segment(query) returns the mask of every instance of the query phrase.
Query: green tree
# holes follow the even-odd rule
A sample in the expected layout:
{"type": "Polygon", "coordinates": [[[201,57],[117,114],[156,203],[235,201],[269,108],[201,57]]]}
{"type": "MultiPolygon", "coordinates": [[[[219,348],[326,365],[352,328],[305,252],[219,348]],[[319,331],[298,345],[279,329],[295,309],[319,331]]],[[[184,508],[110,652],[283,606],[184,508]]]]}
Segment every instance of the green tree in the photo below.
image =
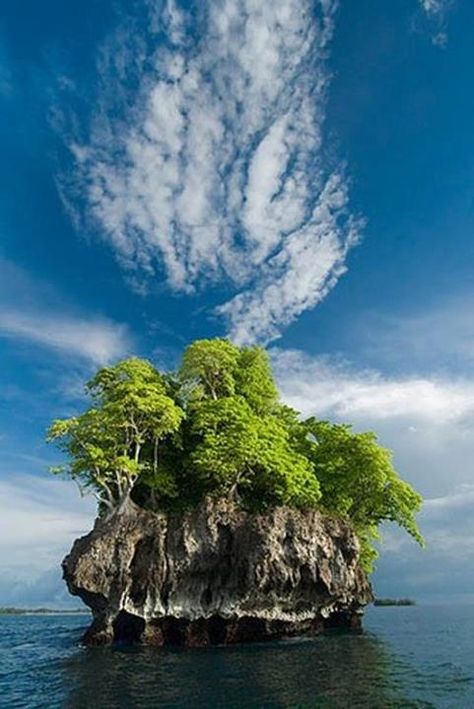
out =
{"type": "Polygon", "coordinates": [[[184,386],[188,389],[193,389],[194,398],[209,398],[215,400],[222,397],[231,396],[235,391],[235,373],[240,354],[239,348],[225,339],[198,340],[188,346],[184,353],[180,370],[180,378],[184,386]]]}
{"type": "Polygon", "coordinates": [[[257,414],[263,414],[275,411],[279,400],[279,394],[274,380],[269,357],[266,351],[260,347],[243,347],[240,353],[235,370],[235,392],[243,397],[257,414]]]}
{"type": "Polygon", "coordinates": [[[101,508],[114,509],[120,501],[120,490],[124,478],[134,478],[138,469],[129,458],[121,456],[121,446],[118,445],[119,437],[118,423],[107,413],[98,409],[92,408],[82,415],[54,421],[48,431],[47,438],[48,442],[55,442],[68,457],[68,462],[64,465],[54,467],[49,470],[54,473],[64,473],[76,482],[82,492],[91,492],[96,496],[101,508]]]}
{"type": "Polygon", "coordinates": [[[53,422],[48,433],[48,441],[55,441],[69,457],[69,463],[64,467],[54,470],[65,472],[77,481],[83,489],[92,488],[101,503],[109,509],[127,506],[131,492],[141,474],[147,474],[150,487],[159,487],[159,444],[165,437],[178,429],[184,414],[168,394],[163,378],[149,362],[134,357],[118,363],[114,366],[102,368],[86,386],[92,398],[94,406],[80,416],[53,422]]]}
{"type": "Polygon", "coordinates": [[[197,407],[192,418],[192,432],[199,441],[190,455],[191,468],[205,483],[208,490],[220,494],[241,499],[251,507],[264,507],[270,504],[292,504],[296,506],[313,506],[320,497],[318,482],[312,473],[312,468],[309,462],[295,450],[291,448],[288,431],[274,416],[258,416],[243,397],[236,396],[214,400],[209,400],[197,407]]]}
{"type": "Polygon", "coordinates": [[[378,528],[381,523],[389,521],[397,524],[406,530],[418,543],[424,544],[415,517],[422,504],[422,498],[408,483],[400,479],[393,466],[391,452],[378,444],[375,434],[371,432],[354,433],[349,426],[320,421],[311,418],[302,424],[305,435],[304,444],[305,455],[313,462],[314,472],[320,483],[322,495],[321,504],[329,511],[348,516],[352,520],[362,542],[368,565],[372,562],[376,555],[370,543],[378,538],[378,528]]]}

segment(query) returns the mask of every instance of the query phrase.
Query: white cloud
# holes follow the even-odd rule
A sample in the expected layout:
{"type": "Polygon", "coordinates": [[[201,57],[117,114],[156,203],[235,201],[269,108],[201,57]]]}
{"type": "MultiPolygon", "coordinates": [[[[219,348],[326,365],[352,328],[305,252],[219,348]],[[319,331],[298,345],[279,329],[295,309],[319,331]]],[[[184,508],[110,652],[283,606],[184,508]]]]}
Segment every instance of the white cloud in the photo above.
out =
{"type": "Polygon", "coordinates": [[[421,5],[424,10],[430,15],[436,15],[442,13],[446,10],[448,4],[448,0],[420,0],[421,5]]]}
{"type": "Polygon", "coordinates": [[[358,355],[368,362],[375,363],[377,367],[384,366],[388,371],[401,370],[416,373],[437,372],[439,376],[430,375],[430,380],[443,381],[454,381],[454,373],[459,373],[461,380],[474,379],[474,329],[472,315],[474,304],[473,293],[465,292],[461,295],[452,295],[422,308],[411,308],[409,312],[395,314],[391,313],[364,311],[355,316],[342,328],[344,333],[342,346],[347,351],[358,351],[358,355]]]}
{"type": "Polygon", "coordinates": [[[52,478],[48,479],[20,473],[0,481],[0,498],[1,502],[0,525],[0,565],[3,573],[7,573],[16,579],[29,579],[53,565],[58,565],[76,537],[89,531],[94,514],[95,502],[92,498],[81,500],[75,484],[52,478]]]}
{"type": "Polygon", "coordinates": [[[97,220],[124,266],[152,276],[163,268],[170,288],[190,292],[208,282],[220,281],[238,293],[217,311],[228,318],[231,335],[240,342],[276,338],[284,325],[321,300],[342,274],[347,250],[355,243],[360,225],[349,214],[347,186],[341,167],[327,171],[322,151],[327,83],[326,55],[332,35],[336,0],[279,0],[263,4],[257,0],[214,0],[197,8],[192,20],[199,25],[189,32],[191,17],[169,0],[161,15],[152,2],[148,20],[127,33],[122,29],[102,57],[102,85],[116,85],[124,71],[132,72],[137,91],[127,112],[112,111],[106,88],[101,97],[101,107],[93,123],[89,139],[71,144],[80,176],[78,186],[86,191],[90,214],[97,220]],[[158,40],[154,32],[167,31],[167,41],[158,40]]]}
{"type": "Polygon", "coordinates": [[[374,370],[362,370],[326,357],[311,357],[300,352],[277,350],[271,353],[283,400],[307,416],[312,415],[353,424],[357,430],[375,430],[381,442],[393,450],[397,469],[427,497],[434,498],[449,495],[460,486],[474,483],[474,378],[457,379],[447,376],[386,376],[374,370]]]}
{"type": "Polygon", "coordinates": [[[61,353],[81,359],[90,364],[102,364],[127,354],[131,348],[131,338],[126,326],[101,316],[74,314],[74,310],[65,305],[57,307],[64,300],[58,292],[48,284],[35,280],[26,272],[9,262],[0,258],[0,337],[22,340],[49,348],[61,353]]]}
{"type": "Polygon", "coordinates": [[[432,23],[434,30],[431,39],[434,46],[444,49],[447,45],[448,41],[448,35],[446,29],[446,16],[453,3],[453,0],[419,0],[421,7],[424,11],[428,20],[432,23]]]}
{"type": "Polygon", "coordinates": [[[130,346],[129,337],[125,326],[117,324],[105,319],[91,319],[51,313],[30,313],[5,309],[0,312],[0,336],[16,339],[23,339],[55,350],[86,359],[96,364],[103,364],[124,355],[130,346]]]}
{"type": "Polygon", "coordinates": [[[345,235],[338,223],[340,212],[347,202],[346,188],[340,175],[334,174],[327,182],[307,223],[295,233],[290,235],[278,254],[268,261],[255,288],[241,293],[219,309],[220,313],[228,316],[231,324],[231,338],[240,344],[262,340],[269,341],[278,337],[280,327],[292,322],[297,315],[321,301],[345,271],[344,261],[348,250],[358,239],[359,222],[344,223],[345,235]]]}
{"type": "Polygon", "coordinates": [[[443,514],[448,511],[457,510],[467,507],[474,507],[474,484],[470,483],[466,483],[457,487],[456,489],[448,494],[441,497],[427,499],[424,504],[425,509],[432,518],[438,514],[443,514]]]}
{"type": "Polygon", "coordinates": [[[412,420],[424,420],[428,422],[441,424],[451,421],[456,421],[474,414],[474,380],[445,380],[438,378],[410,376],[400,377],[387,377],[374,370],[356,370],[347,365],[338,363],[323,357],[313,358],[298,351],[284,351],[274,350],[273,359],[283,396],[288,403],[306,414],[329,415],[348,418],[362,418],[374,421],[402,417],[412,420]]]}

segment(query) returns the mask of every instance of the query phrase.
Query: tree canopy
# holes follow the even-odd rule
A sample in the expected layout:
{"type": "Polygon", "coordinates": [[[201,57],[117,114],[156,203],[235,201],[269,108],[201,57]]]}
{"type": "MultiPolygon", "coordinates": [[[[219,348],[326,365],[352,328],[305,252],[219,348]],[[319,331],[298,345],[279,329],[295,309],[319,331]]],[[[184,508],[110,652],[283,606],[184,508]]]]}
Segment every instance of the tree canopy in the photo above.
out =
{"type": "Polygon", "coordinates": [[[120,362],[112,367],[103,367],[85,387],[92,400],[92,407],[77,417],[54,421],[48,432],[48,440],[57,442],[59,446],[68,456],[67,465],[57,468],[54,472],[65,472],[78,483],[82,489],[92,489],[101,504],[111,510],[128,502],[132,489],[141,476],[149,480],[150,487],[159,483],[159,447],[165,437],[178,430],[185,413],[167,393],[163,377],[149,362],[134,358],[120,362]]]}
{"type": "Polygon", "coordinates": [[[102,369],[85,385],[92,404],[85,412],[74,417],[53,421],[47,439],[56,443],[66,456],[66,462],[51,471],[65,474],[76,481],[82,490],[90,490],[98,497],[100,514],[126,508],[130,500],[149,509],[180,509],[198,504],[206,496],[225,496],[250,510],[264,510],[277,504],[305,508],[316,507],[350,520],[362,543],[364,564],[369,568],[375,556],[372,543],[382,522],[391,521],[403,527],[418,542],[423,542],[414,516],[421,506],[421,497],[394,470],[390,452],[378,444],[375,433],[354,433],[349,426],[311,419],[301,420],[297,412],[281,403],[267,353],[259,347],[238,347],[224,339],[194,341],[185,351],[181,365],[175,373],[161,373],[148,361],[133,357],[102,369]]]}
{"type": "Polygon", "coordinates": [[[348,425],[335,424],[311,418],[303,422],[305,455],[312,462],[314,472],[320,483],[324,507],[329,511],[349,517],[359,534],[369,567],[376,555],[370,542],[378,539],[377,531],[380,524],[387,521],[394,522],[403,528],[419,543],[423,543],[415,516],[421,506],[422,498],[410,485],[398,476],[393,466],[391,451],[381,446],[372,432],[354,433],[348,425]]]}

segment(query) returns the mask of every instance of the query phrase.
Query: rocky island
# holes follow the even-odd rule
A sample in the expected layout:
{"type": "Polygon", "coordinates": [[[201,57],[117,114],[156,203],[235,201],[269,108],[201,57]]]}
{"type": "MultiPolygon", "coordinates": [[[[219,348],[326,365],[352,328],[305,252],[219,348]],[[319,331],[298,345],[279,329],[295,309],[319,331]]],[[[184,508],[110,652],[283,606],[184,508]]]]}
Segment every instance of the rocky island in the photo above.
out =
{"type": "Polygon", "coordinates": [[[130,514],[115,516],[104,522],[99,521],[90,534],[78,540],[63,563],[64,576],[71,593],[79,596],[92,609],[94,620],[85,637],[86,643],[138,642],[156,645],[173,644],[192,646],[229,643],[319,632],[336,624],[355,629],[360,627],[360,611],[372,598],[370,585],[360,564],[358,540],[348,524],[322,515],[316,510],[302,511],[280,506],[265,514],[249,514],[224,501],[207,502],[188,514],[159,514],[138,509],[130,514]]]}
{"type": "Polygon", "coordinates": [[[389,451],[380,447],[372,433],[353,433],[350,427],[311,419],[302,422],[297,413],[280,403],[266,353],[258,347],[239,348],[225,340],[206,340],[190,345],[176,374],[161,374],[148,361],[132,359],[101,369],[88,386],[93,406],[79,416],[54,422],[48,434],[68,456],[68,465],[52,472],[65,473],[98,496],[99,514],[92,532],[76,541],[62,565],[68,589],[92,610],[93,621],[84,638],[86,644],[135,643],[194,647],[319,633],[332,626],[360,629],[363,607],[373,599],[368,576],[375,556],[372,541],[382,520],[395,521],[421,542],[414,515],[422,502],[420,496],[394,472],[389,451]]]}

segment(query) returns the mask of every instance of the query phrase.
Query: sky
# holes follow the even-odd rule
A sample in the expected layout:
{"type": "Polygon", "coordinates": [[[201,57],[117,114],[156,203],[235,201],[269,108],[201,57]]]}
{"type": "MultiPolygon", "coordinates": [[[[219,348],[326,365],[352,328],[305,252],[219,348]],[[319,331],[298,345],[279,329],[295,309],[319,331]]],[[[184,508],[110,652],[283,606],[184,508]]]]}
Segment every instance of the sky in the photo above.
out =
{"type": "Polygon", "coordinates": [[[474,577],[474,208],[474,96],[467,68],[474,63],[474,6],[466,0],[394,0],[390,2],[315,0],[168,0],[4,1],[0,21],[0,436],[0,605],[71,604],[60,580],[59,562],[77,536],[89,531],[94,517],[94,500],[81,497],[74,483],[52,478],[47,469],[58,461],[57,453],[43,442],[51,419],[71,415],[86,406],[82,384],[99,366],[133,354],[149,358],[163,369],[174,368],[185,345],[198,337],[228,336],[239,344],[258,343],[268,348],[284,400],[302,412],[376,431],[381,442],[393,450],[397,471],[423,494],[425,502],[419,521],[428,546],[421,551],[408,537],[389,527],[374,579],[376,593],[437,601],[448,596],[471,602],[474,577]]]}

